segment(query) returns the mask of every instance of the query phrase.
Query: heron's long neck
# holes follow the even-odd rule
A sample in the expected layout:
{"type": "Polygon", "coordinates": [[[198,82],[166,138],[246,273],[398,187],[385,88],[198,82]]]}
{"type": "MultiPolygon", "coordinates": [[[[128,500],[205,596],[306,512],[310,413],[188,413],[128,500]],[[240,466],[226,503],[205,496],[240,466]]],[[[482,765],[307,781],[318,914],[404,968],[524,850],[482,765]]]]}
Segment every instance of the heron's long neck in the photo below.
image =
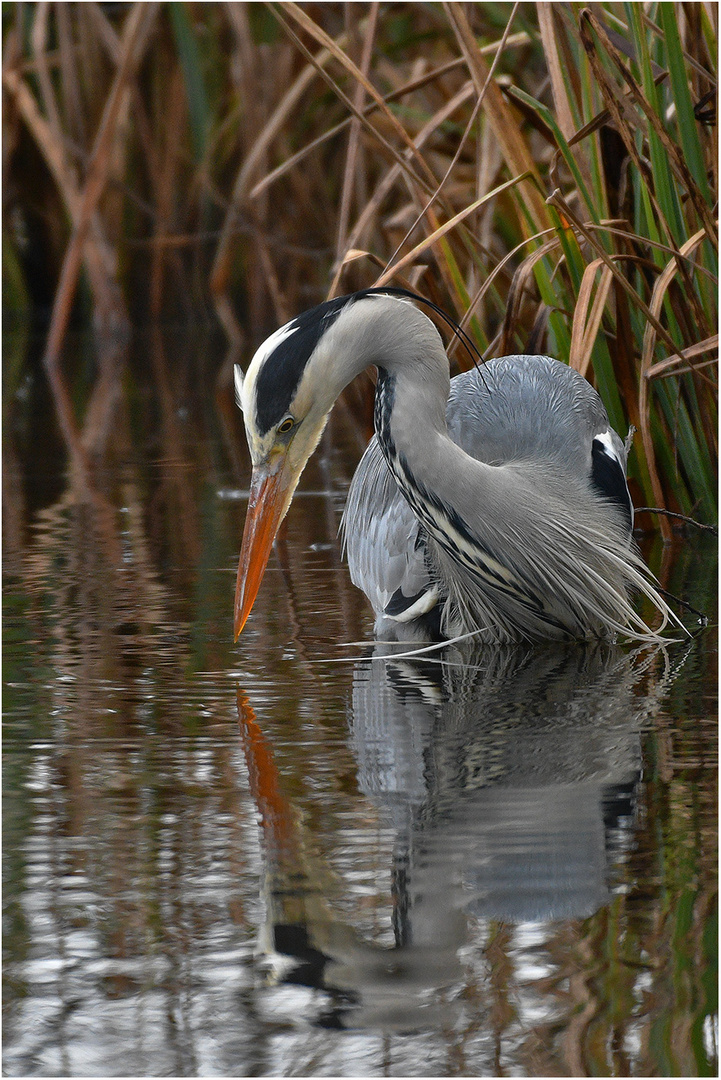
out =
{"type": "Polygon", "coordinates": [[[431,321],[413,305],[392,298],[377,296],[349,305],[325,338],[323,356],[318,358],[318,371],[313,378],[313,385],[321,387],[322,407],[326,412],[344,386],[368,366],[375,365],[379,372],[375,410],[375,427],[389,463],[396,453],[420,467],[426,449],[432,448],[436,456],[444,443],[452,444],[447,434],[446,411],[450,387],[449,364],[439,333],[431,321]]]}
{"type": "Polygon", "coordinates": [[[428,458],[440,466],[439,455],[443,457],[446,449],[452,452],[454,446],[447,433],[446,410],[450,385],[446,360],[443,356],[441,368],[428,377],[428,371],[405,370],[379,368],[374,410],[374,427],[385,456],[391,466],[393,459],[401,458],[413,465],[414,469],[422,469],[428,458]]]}
{"type": "Polygon", "coordinates": [[[411,355],[406,355],[385,364],[379,364],[374,411],[374,424],[377,435],[387,457],[399,454],[414,462],[422,462],[424,451],[432,449],[434,457],[443,450],[443,443],[452,444],[447,431],[446,411],[450,387],[448,360],[443,350],[439,349],[411,355]]]}
{"type": "Polygon", "coordinates": [[[444,368],[432,379],[414,378],[412,371],[380,369],[375,398],[374,425],[381,449],[400,490],[418,516],[428,525],[428,512],[432,503],[439,509],[439,484],[444,493],[444,504],[450,500],[447,511],[453,514],[455,479],[466,472],[459,465],[459,457],[466,460],[466,454],[448,436],[446,415],[449,381],[444,357],[444,368]]]}
{"type": "Polygon", "coordinates": [[[409,305],[390,302],[387,307],[380,303],[368,310],[376,317],[367,322],[363,334],[356,337],[355,361],[374,363],[378,369],[374,416],[374,425],[383,453],[403,495],[422,519],[429,500],[434,501],[438,489],[458,474],[458,456],[467,457],[448,435],[446,413],[450,387],[449,363],[438,331],[427,317],[409,305]],[[358,348],[359,339],[366,348],[358,348]]]}
{"type": "Polygon", "coordinates": [[[445,354],[433,365],[423,364],[426,377],[420,377],[410,364],[380,369],[375,402],[375,427],[381,449],[400,491],[428,532],[455,559],[465,537],[471,547],[478,531],[466,517],[466,511],[473,513],[478,506],[491,507],[499,520],[504,520],[510,508],[497,469],[470,456],[450,438],[447,427],[446,410],[450,385],[445,354]]]}

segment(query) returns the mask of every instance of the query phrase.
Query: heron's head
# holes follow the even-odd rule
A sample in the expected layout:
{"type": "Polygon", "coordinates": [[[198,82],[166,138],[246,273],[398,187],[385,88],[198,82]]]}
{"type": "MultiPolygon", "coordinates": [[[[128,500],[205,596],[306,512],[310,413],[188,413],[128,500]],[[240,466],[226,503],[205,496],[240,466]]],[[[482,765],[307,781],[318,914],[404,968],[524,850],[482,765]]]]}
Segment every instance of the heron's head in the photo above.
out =
{"type": "Polygon", "coordinates": [[[368,290],[333,299],[301,314],[273,333],[257,350],[244,377],[236,366],[236,397],[243,414],[253,469],[235,593],[234,632],[236,640],[253,606],[277,531],[288,509],[302,471],[318,443],[335,400],[349,382],[369,365],[408,362],[436,346],[444,357],[441,340],[433,324],[410,301],[412,295],[401,290],[368,290]]]}
{"type": "Polygon", "coordinates": [[[334,333],[337,322],[355,298],[346,296],[329,301],[295,318],[274,332],[257,350],[244,377],[239,367],[235,369],[236,399],[242,411],[253,469],[236,585],[234,615],[234,635],[237,639],[253,606],[277,531],[287,511],[302,471],[318,443],[335,400],[357,369],[346,355],[348,335],[334,333]]]}

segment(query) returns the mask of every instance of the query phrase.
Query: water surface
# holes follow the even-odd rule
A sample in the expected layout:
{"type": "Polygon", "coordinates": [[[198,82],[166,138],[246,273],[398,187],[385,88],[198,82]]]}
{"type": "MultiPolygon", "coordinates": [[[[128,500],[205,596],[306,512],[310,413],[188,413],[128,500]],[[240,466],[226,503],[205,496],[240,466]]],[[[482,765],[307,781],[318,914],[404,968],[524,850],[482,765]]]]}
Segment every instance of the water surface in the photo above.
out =
{"type": "MultiPolygon", "coordinates": [[[[716,658],[714,629],[657,653],[611,647],[452,649],[426,660],[392,659],[372,646],[372,616],[347,577],[336,539],[339,514],[364,434],[345,409],[337,412],[295,501],[246,630],[237,647],[231,637],[232,593],[249,476],[240,427],[226,387],[216,387],[217,343],[187,334],[142,337],[103,388],[77,375],[76,400],[93,468],[83,484],[69,469],[31,353],[6,395],[4,434],[4,1068],[7,1075],[413,1075],[716,1075],[716,658]]],[[[691,535],[669,549],[651,546],[649,556],[664,585],[714,617],[716,540],[691,535]]]]}

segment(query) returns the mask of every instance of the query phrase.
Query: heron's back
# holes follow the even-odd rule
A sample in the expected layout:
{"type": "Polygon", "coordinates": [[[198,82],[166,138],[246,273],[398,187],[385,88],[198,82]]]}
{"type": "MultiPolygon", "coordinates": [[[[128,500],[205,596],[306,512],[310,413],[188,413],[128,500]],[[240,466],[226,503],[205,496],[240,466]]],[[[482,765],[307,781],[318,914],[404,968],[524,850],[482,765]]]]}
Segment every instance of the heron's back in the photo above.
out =
{"type": "MultiPolygon", "coordinates": [[[[536,461],[549,460],[586,477],[590,471],[592,438],[609,428],[608,416],[596,392],[580,374],[551,358],[543,356],[514,355],[491,360],[482,366],[456,376],[452,381],[447,413],[449,436],[472,457],[490,464],[524,460],[536,461]]],[[[619,452],[623,450],[621,440],[617,439],[619,452]]]]}

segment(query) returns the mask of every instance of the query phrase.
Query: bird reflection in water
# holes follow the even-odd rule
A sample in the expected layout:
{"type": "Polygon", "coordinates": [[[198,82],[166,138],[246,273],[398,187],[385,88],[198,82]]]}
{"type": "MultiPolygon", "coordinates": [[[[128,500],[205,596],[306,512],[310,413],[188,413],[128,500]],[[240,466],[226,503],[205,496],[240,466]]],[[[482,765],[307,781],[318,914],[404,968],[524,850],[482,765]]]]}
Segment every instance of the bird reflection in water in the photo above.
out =
{"type": "Polygon", "coordinates": [[[333,908],[332,898],[344,886],[317,854],[279,784],[271,747],[259,728],[247,698],[239,691],[240,725],[253,791],[263,828],[266,915],[260,948],[275,979],[327,990],[329,1006],[320,1023],[411,1032],[450,1021],[454,996],[441,993],[463,979],[461,949],[469,941],[469,919],[518,923],[587,918],[609,901],[609,871],[620,856],[619,829],[633,814],[634,789],[641,770],[640,731],[658,705],[669,676],[653,675],[665,655],[646,651],[630,654],[610,645],[535,648],[520,646],[444,650],[443,661],[422,664],[380,657],[392,647],[377,643],[374,658],[355,666],[349,725],[360,791],[379,807],[395,836],[392,873],[394,947],[387,949],[368,941],[333,908]]]}

